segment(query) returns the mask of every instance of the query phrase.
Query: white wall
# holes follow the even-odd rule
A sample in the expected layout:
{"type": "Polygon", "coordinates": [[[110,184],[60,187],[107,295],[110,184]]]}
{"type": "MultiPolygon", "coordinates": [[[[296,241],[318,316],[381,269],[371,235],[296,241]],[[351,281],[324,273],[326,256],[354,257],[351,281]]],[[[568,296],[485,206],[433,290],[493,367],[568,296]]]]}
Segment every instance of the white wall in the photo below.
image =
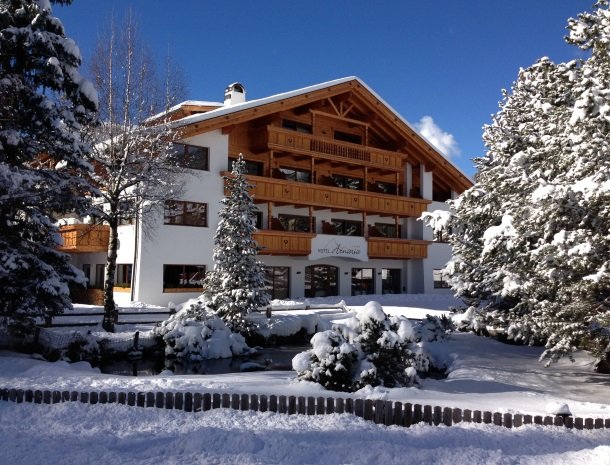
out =
{"type": "MultiPolygon", "coordinates": [[[[423,285],[423,292],[428,293],[451,293],[451,289],[435,289],[433,279],[433,269],[443,269],[452,256],[452,248],[450,244],[433,242],[428,247],[428,258],[423,261],[423,267],[422,272],[424,276],[423,285]]],[[[428,211],[432,211],[439,210],[448,211],[449,207],[445,202],[433,202],[428,206],[428,211]]],[[[424,227],[426,237],[430,240],[434,237],[431,227],[424,227]]]]}
{"type": "Polygon", "coordinates": [[[199,293],[163,293],[163,264],[174,264],[205,265],[208,269],[212,269],[213,239],[217,225],[220,202],[224,195],[223,181],[220,172],[227,170],[228,154],[228,136],[218,131],[209,133],[191,138],[184,142],[194,145],[209,147],[210,158],[209,171],[190,170],[183,178],[184,193],[179,200],[207,203],[208,213],[208,227],[195,227],[175,225],[163,225],[163,210],[158,211],[152,235],[141,235],[138,262],[139,280],[136,284],[135,300],[165,306],[171,301],[180,302],[197,295],[199,293]]]}

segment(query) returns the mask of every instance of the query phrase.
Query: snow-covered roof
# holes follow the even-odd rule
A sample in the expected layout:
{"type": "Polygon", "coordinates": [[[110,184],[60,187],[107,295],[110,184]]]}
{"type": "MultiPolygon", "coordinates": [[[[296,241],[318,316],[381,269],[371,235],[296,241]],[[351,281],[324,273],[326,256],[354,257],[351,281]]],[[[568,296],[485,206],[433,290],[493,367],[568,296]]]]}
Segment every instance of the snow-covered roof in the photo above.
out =
{"type": "Polygon", "coordinates": [[[187,101],[182,102],[174,107],[173,108],[177,109],[182,106],[223,106],[223,103],[218,102],[206,101],[191,100],[187,100],[187,101]]]}
{"type": "Polygon", "coordinates": [[[295,90],[245,102],[228,106],[224,106],[204,113],[187,116],[174,122],[175,127],[180,127],[200,122],[254,108],[327,88],[348,82],[355,81],[368,91],[412,131],[428,144],[435,149],[437,153],[449,163],[467,179],[473,180],[458,167],[446,156],[429,140],[424,136],[398,112],[361,79],[355,76],[351,76],[325,82],[295,90]]]}
{"type": "Polygon", "coordinates": [[[186,106],[216,107],[220,107],[223,106],[223,103],[209,101],[187,100],[173,106],[168,109],[158,113],[148,118],[147,117],[147,121],[153,121],[165,115],[170,114],[186,106]]]}
{"type": "Polygon", "coordinates": [[[339,79],[283,93],[228,106],[209,111],[205,113],[188,116],[179,120],[174,123],[177,127],[188,125],[227,115],[268,104],[294,97],[336,85],[351,81],[356,80],[364,86],[368,88],[358,77],[347,77],[339,79]]]}

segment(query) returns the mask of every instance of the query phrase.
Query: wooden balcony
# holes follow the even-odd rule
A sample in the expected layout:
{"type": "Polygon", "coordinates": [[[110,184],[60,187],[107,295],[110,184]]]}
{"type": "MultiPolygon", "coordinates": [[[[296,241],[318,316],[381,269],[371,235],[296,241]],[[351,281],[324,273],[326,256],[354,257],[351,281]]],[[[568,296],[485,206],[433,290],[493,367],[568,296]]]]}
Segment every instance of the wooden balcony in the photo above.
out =
{"type": "Polygon", "coordinates": [[[369,258],[402,259],[422,259],[427,258],[427,248],[428,242],[421,240],[411,240],[403,239],[370,237],[368,240],[368,252],[369,258]]]}
{"type": "Polygon", "coordinates": [[[61,226],[59,231],[63,241],[63,245],[59,247],[59,251],[74,253],[99,252],[106,252],[108,248],[109,236],[109,226],[105,225],[76,224],[72,225],[61,226]]]}
{"type": "Polygon", "coordinates": [[[412,217],[419,217],[427,208],[429,201],[420,199],[327,186],[256,176],[248,176],[248,180],[254,185],[252,192],[255,202],[270,202],[304,206],[312,206],[319,209],[331,209],[344,211],[361,212],[389,216],[412,217]]]}
{"type": "Polygon", "coordinates": [[[254,142],[259,149],[283,150],[313,156],[330,160],[343,162],[348,161],[355,164],[395,171],[403,171],[404,156],[398,153],[351,143],[318,137],[311,134],[302,133],[273,126],[267,126],[267,131],[261,131],[261,140],[254,142]]]}
{"type": "Polygon", "coordinates": [[[254,238],[260,247],[264,247],[258,254],[265,255],[280,255],[305,256],[311,254],[311,239],[316,235],[309,233],[293,232],[269,230],[260,230],[254,234],[254,238]]]}
{"type": "MultiPolygon", "coordinates": [[[[308,233],[268,230],[260,230],[254,234],[254,238],[263,249],[259,254],[264,255],[307,256],[311,254],[311,240],[317,235],[308,233]]],[[[422,259],[427,257],[428,241],[387,238],[376,238],[370,237],[367,239],[368,249],[368,255],[370,259],[422,259]]]]}

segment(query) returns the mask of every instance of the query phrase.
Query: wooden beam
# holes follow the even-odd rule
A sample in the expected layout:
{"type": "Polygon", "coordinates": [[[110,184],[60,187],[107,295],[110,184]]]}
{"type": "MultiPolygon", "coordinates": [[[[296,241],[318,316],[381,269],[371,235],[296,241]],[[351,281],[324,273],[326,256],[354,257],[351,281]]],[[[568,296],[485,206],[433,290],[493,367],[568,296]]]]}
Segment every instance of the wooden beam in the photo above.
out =
{"type": "Polygon", "coordinates": [[[267,210],[268,218],[267,229],[272,229],[272,225],[273,207],[273,202],[268,202],[267,205],[267,210]]]}
{"type": "Polygon", "coordinates": [[[335,112],[336,112],[337,116],[342,116],[339,109],[338,109],[334,103],[331,98],[329,98],[327,99],[330,104],[335,112]]]}
{"type": "Polygon", "coordinates": [[[368,123],[350,118],[338,115],[334,115],[330,113],[324,112],[317,110],[313,110],[314,109],[310,110],[310,112],[315,115],[323,116],[328,118],[335,119],[360,126],[362,126],[367,127],[368,123]]]}

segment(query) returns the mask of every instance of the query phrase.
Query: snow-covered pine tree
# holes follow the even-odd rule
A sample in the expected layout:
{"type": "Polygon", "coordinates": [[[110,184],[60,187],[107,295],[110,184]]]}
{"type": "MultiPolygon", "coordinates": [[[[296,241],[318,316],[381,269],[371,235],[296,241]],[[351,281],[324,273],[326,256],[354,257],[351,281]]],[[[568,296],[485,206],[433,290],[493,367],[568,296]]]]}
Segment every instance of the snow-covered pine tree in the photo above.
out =
{"type": "Polygon", "coordinates": [[[81,126],[91,121],[97,105],[97,95],[91,84],[77,72],[81,62],[80,52],[74,41],[67,37],[60,21],[52,13],[49,0],[1,0],[0,5],[0,288],[0,313],[4,315],[3,323],[22,333],[32,329],[35,318],[49,318],[71,307],[68,284],[85,282],[82,274],[69,264],[68,256],[55,250],[60,242],[55,218],[63,213],[83,210],[84,204],[82,193],[88,188],[80,174],[89,171],[90,165],[82,159],[88,149],[80,137],[81,126]]]}
{"type": "MultiPolygon", "coordinates": [[[[530,68],[521,71],[511,93],[506,93],[499,112],[483,133],[488,152],[476,162],[478,172],[476,185],[451,203],[453,216],[450,222],[450,240],[454,248],[454,257],[448,268],[451,283],[458,296],[468,298],[476,325],[503,331],[508,338],[528,343],[546,342],[546,350],[543,357],[551,361],[570,354],[576,347],[589,346],[601,357],[608,357],[608,315],[610,240],[607,229],[610,225],[610,160],[607,156],[610,133],[610,64],[607,45],[610,41],[608,1],[597,2],[594,11],[570,20],[568,42],[590,51],[589,58],[557,65],[544,58],[530,68]]],[[[432,215],[427,220],[433,224],[441,219],[432,215]]]]}
{"type": "Polygon", "coordinates": [[[255,230],[254,221],[257,210],[249,192],[250,186],[245,176],[245,163],[241,154],[233,164],[231,175],[224,178],[227,194],[222,201],[223,206],[219,214],[219,222],[214,239],[214,269],[208,273],[204,282],[204,297],[207,305],[216,311],[232,330],[239,332],[248,332],[250,328],[245,316],[249,313],[269,304],[269,296],[265,288],[264,273],[261,262],[256,258],[259,248],[253,237],[255,230]]]}

